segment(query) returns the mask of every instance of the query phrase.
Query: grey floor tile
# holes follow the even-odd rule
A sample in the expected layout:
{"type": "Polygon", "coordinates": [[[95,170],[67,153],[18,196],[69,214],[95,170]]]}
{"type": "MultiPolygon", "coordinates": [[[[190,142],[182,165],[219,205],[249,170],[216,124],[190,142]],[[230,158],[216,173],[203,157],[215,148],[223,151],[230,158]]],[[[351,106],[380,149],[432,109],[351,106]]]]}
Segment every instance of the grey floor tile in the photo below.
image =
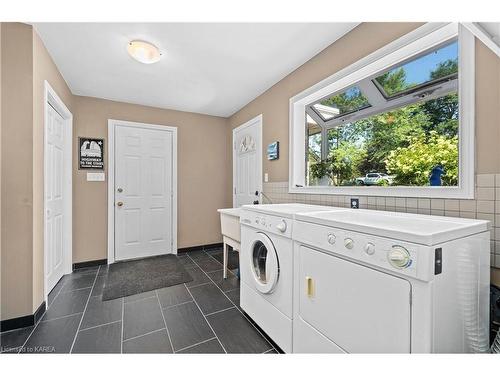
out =
{"type": "Polygon", "coordinates": [[[172,348],[166,329],[154,332],[132,339],[123,342],[123,353],[172,353],[172,348]]]}
{"type": "Polygon", "coordinates": [[[225,309],[233,306],[230,300],[213,284],[206,284],[191,288],[190,291],[192,293],[193,297],[201,309],[204,314],[208,314],[225,309]]]}
{"type": "Polygon", "coordinates": [[[92,273],[96,274],[98,272],[99,268],[99,266],[94,266],[90,267],[86,267],[73,270],[73,274],[79,274],[92,273]]]}
{"type": "Polygon", "coordinates": [[[194,260],[195,259],[207,258],[207,254],[202,250],[195,250],[197,251],[192,251],[186,252],[186,255],[190,257],[190,258],[194,260]]]}
{"type": "MultiPolygon", "coordinates": [[[[228,253],[228,268],[232,270],[236,270],[239,266],[239,253],[236,251],[231,251],[231,249],[228,253]]],[[[222,264],[223,264],[223,256],[222,252],[220,253],[216,253],[212,255],[216,260],[222,264]]]]}
{"type": "Polygon", "coordinates": [[[223,270],[213,272],[209,272],[208,275],[214,282],[217,286],[224,291],[227,291],[239,288],[240,284],[240,281],[233,273],[229,272],[227,274],[227,278],[223,280],[223,270]]]}
{"type": "Polygon", "coordinates": [[[108,265],[101,265],[98,272],[98,276],[107,276],[108,270],[108,265]]]}
{"type": "Polygon", "coordinates": [[[192,301],[192,298],[185,285],[182,284],[177,285],[160,289],[157,290],[159,300],[162,308],[165,308],[174,305],[190,301],[192,301]]]}
{"type": "Polygon", "coordinates": [[[207,317],[208,320],[222,344],[228,353],[262,353],[273,348],[239,311],[235,308],[214,314],[207,317]]]}
{"type": "Polygon", "coordinates": [[[124,304],[124,318],[123,339],[128,339],[154,331],[165,327],[165,325],[159,303],[157,298],[149,298],[124,304]]]}
{"type": "Polygon", "coordinates": [[[196,344],[214,337],[213,333],[206,321],[194,302],[192,302],[167,308],[163,310],[167,326],[169,331],[173,346],[176,351],[189,346],[196,344]]]}
{"type": "Polygon", "coordinates": [[[220,263],[213,258],[208,256],[207,257],[207,258],[194,259],[195,263],[204,271],[206,272],[210,272],[218,270],[220,270],[223,268],[222,263],[220,263]]]}
{"type": "Polygon", "coordinates": [[[123,302],[121,298],[112,300],[104,301],[101,300],[101,296],[90,297],[87,307],[85,311],[81,327],[80,329],[83,329],[93,327],[104,324],[118,321],[122,319],[122,304],[123,302]]]}
{"type": "Polygon", "coordinates": [[[102,294],[105,281],[106,277],[104,276],[97,276],[91,295],[94,296],[101,296],[102,294]]]}
{"type": "Polygon", "coordinates": [[[144,292],[128,296],[124,297],[124,302],[126,303],[133,302],[144,299],[149,298],[156,297],[155,289],[150,291],[144,292]]]}
{"type": "Polygon", "coordinates": [[[180,354],[190,354],[188,353],[197,354],[211,354],[226,353],[222,347],[216,338],[185,349],[178,352],[180,354]]]}
{"type": "Polygon", "coordinates": [[[240,289],[237,289],[233,290],[226,292],[225,293],[232,302],[238,307],[240,306],[240,289]]]}
{"type": "Polygon", "coordinates": [[[121,353],[121,322],[110,324],[108,324],[78,332],[72,352],[73,353],[121,353]]]}
{"type": "Polygon", "coordinates": [[[48,296],[48,306],[49,308],[55,298],[61,290],[63,288],[64,284],[63,278],[62,277],[59,281],[50,292],[48,296]]]}
{"type": "Polygon", "coordinates": [[[272,349],[270,350],[265,352],[264,354],[279,354],[277,350],[276,349],[272,349]]]}
{"type": "Polygon", "coordinates": [[[73,291],[65,293],[61,293],[57,296],[52,304],[46,312],[42,320],[47,320],[61,317],[73,314],[80,313],[84,311],[87,300],[92,289],[88,288],[73,291]]]}
{"type": "Polygon", "coordinates": [[[211,281],[201,269],[197,267],[193,268],[186,269],[193,279],[191,282],[184,284],[188,287],[191,287],[206,283],[211,281]]]}
{"type": "Polygon", "coordinates": [[[41,321],[36,327],[31,336],[28,340],[25,346],[21,349],[21,353],[69,353],[81,319],[81,314],[71,316],[49,321],[41,321]]]}
{"type": "Polygon", "coordinates": [[[27,338],[34,328],[34,326],[30,326],[32,327],[23,328],[1,333],[0,338],[0,352],[10,351],[23,345],[27,338]]]}
{"type": "Polygon", "coordinates": [[[179,258],[180,263],[187,269],[191,268],[196,267],[196,265],[192,259],[187,256],[185,256],[179,258]]]}
{"type": "Polygon", "coordinates": [[[69,279],[65,282],[62,288],[61,293],[63,293],[74,290],[79,289],[92,287],[96,276],[96,272],[90,273],[76,273],[78,274],[73,273],[69,279]]]}
{"type": "Polygon", "coordinates": [[[223,250],[222,247],[216,247],[218,248],[213,248],[204,250],[207,254],[212,255],[212,256],[216,254],[222,254],[223,250]]]}

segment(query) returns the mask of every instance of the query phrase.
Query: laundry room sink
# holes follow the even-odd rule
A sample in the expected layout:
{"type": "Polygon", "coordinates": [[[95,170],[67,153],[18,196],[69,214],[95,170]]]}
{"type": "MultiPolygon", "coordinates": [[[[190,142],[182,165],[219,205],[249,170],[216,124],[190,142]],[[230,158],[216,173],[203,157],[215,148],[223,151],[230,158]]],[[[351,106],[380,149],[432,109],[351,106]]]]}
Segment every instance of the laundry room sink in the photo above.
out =
{"type": "Polygon", "coordinates": [[[228,237],[235,241],[239,243],[240,241],[240,208],[230,208],[226,209],[219,209],[218,212],[220,213],[221,221],[221,232],[223,236],[228,237]]]}

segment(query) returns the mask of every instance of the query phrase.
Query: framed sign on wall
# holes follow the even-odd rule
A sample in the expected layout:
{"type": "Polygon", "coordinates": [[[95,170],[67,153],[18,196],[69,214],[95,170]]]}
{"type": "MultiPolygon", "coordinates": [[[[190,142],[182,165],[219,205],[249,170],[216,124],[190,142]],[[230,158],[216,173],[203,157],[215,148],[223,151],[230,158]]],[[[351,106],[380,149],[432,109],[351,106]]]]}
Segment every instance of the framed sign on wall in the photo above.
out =
{"type": "Polygon", "coordinates": [[[93,138],[79,137],[79,169],[91,169],[104,170],[104,139],[97,138],[93,138]]]}
{"type": "Polygon", "coordinates": [[[279,159],[279,141],[276,141],[268,145],[267,152],[268,161],[269,160],[275,160],[279,159]]]}

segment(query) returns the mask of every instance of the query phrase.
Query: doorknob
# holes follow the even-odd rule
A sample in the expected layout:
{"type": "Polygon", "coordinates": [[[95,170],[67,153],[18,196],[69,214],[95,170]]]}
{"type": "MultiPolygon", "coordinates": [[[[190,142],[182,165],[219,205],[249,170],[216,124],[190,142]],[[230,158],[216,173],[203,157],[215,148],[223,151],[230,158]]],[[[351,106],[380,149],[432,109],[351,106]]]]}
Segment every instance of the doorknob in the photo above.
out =
{"type": "Polygon", "coordinates": [[[116,203],[118,207],[119,207],[123,206],[123,202],[120,201],[116,203]]]}

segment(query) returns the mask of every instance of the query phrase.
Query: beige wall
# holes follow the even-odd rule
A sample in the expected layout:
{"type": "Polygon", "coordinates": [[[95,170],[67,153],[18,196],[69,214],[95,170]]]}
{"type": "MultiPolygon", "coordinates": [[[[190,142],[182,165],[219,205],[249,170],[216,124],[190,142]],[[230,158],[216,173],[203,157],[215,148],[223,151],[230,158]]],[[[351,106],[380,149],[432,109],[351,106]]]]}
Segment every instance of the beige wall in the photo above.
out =
{"type": "Polygon", "coordinates": [[[32,27],[20,24],[2,23],[2,93],[2,159],[2,189],[1,193],[2,209],[1,214],[2,268],[1,272],[2,288],[1,314],[3,319],[31,314],[32,310],[33,208],[33,111],[32,77],[33,67],[32,44],[32,27]]]}
{"type": "MultiPolygon", "coordinates": [[[[178,127],[178,247],[184,247],[221,242],[219,218],[216,209],[230,205],[224,190],[228,177],[228,172],[225,166],[228,151],[226,137],[227,121],[223,118],[178,111],[161,109],[94,98],[76,96],[74,116],[74,168],[73,181],[74,187],[73,222],[73,262],[79,262],[107,258],[107,182],[86,182],[86,171],[78,170],[77,162],[76,143],[79,136],[107,138],[107,119],[115,119],[165,125],[178,127]]],[[[105,152],[109,148],[106,140],[105,152]]]]}

